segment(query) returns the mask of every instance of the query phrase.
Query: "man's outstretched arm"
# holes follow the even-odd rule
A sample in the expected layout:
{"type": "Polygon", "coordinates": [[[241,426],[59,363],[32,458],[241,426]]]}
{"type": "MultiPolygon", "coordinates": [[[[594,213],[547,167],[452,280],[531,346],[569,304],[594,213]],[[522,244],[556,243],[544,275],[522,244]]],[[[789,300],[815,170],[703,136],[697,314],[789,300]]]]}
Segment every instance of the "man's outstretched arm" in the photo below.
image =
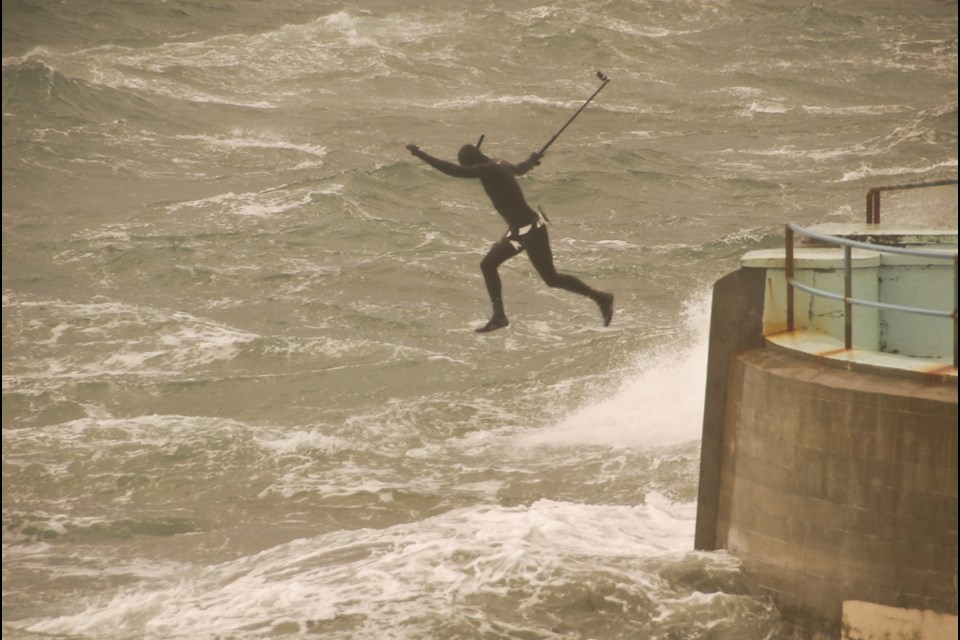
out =
{"type": "Polygon", "coordinates": [[[443,173],[450,176],[464,178],[476,178],[481,175],[476,166],[464,166],[439,159],[432,156],[421,150],[417,145],[409,144],[406,147],[412,154],[443,173]]]}
{"type": "Polygon", "coordinates": [[[542,154],[535,152],[530,155],[528,159],[517,164],[513,165],[516,175],[523,175],[533,169],[534,167],[539,166],[542,158],[542,154]]]}

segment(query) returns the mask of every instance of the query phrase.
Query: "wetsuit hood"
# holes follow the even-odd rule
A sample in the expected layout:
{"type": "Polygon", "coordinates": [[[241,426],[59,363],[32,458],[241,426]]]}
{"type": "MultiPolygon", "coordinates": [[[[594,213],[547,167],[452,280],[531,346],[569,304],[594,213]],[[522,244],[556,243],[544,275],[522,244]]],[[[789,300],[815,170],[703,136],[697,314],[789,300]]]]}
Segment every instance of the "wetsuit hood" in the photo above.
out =
{"type": "Polygon", "coordinates": [[[479,164],[487,161],[490,159],[482,153],[477,146],[470,144],[466,144],[458,151],[458,162],[464,166],[479,164]]]}

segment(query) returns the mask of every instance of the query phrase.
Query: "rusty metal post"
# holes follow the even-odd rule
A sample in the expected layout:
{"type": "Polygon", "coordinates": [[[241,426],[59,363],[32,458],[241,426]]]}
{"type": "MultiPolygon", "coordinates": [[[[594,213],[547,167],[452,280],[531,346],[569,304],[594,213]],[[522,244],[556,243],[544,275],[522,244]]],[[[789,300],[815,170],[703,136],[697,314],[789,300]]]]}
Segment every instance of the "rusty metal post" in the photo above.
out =
{"type": "Polygon", "coordinates": [[[874,187],[868,190],[866,198],[866,216],[868,224],[880,224],[880,196],[883,191],[903,190],[920,188],[946,186],[958,184],[958,180],[954,179],[949,179],[918,183],[914,183],[898,185],[874,187]]]}
{"type": "Polygon", "coordinates": [[[875,207],[879,202],[879,195],[880,191],[876,188],[872,188],[867,191],[866,198],[866,222],[869,224],[875,224],[875,215],[874,213],[875,207]]]}
{"type": "Polygon", "coordinates": [[[852,248],[848,245],[844,245],[844,341],[846,350],[852,350],[852,305],[851,301],[853,297],[852,286],[852,248]]]}
{"type": "Polygon", "coordinates": [[[787,224],[785,231],[785,247],[786,251],[785,274],[787,286],[787,330],[791,332],[794,331],[794,290],[793,286],[794,272],[794,237],[793,230],[790,224],[787,224]]]}
{"type": "Polygon", "coordinates": [[[953,367],[958,369],[958,287],[958,254],[954,253],[954,298],[953,321],[953,343],[954,347],[953,360],[953,367]]]}

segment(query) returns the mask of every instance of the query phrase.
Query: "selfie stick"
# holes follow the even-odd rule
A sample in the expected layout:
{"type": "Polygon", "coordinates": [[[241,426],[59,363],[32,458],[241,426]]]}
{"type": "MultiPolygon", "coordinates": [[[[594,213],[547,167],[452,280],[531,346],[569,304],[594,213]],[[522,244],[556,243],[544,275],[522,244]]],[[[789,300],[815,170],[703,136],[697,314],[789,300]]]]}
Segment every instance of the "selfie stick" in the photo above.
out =
{"type": "Polygon", "coordinates": [[[546,151],[560,135],[574,120],[609,82],[609,78],[600,71],[597,71],[595,75],[603,81],[600,86],[587,100],[579,109],[566,123],[543,147],[539,152],[539,155],[543,155],[546,151]]]}

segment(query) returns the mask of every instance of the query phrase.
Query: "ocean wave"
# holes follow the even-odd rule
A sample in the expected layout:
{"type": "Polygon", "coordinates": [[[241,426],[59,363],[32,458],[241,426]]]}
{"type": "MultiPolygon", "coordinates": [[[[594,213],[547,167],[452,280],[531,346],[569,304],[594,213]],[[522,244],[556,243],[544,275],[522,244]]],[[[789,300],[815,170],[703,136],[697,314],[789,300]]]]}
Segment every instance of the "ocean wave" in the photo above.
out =
{"type": "MultiPolygon", "coordinates": [[[[446,628],[452,615],[460,624],[470,623],[472,610],[494,624],[516,629],[540,624],[539,617],[551,611],[574,628],[588,628],[601,622],[607,608],[615,610],[617,624],[646,629],[665,612],[663,605],[680,610],[686,605],[663,597],[668,584],[658,573],[678,562],[690,563],[688,535],[678,536],[678,528],[692,527],[693,505],[675,505],[651,495],[649,504],[638,507],[610,507],[541,501],[527,508],[473,507],[382,530],[339,532],[292,542],[239,560],[215,565],[172,583],[156,579],[151,590],[121,591],[106,600],[90,600],[86,610],[52,619],[32,621],[27,628],[34,633],[68,633],[113,637],[114,628],[147,636],[211,638],[227,633],[238,638],[255,638],[270,630],[303,633],[340,630],[348,637],[390,627],[398,638],[421,637],[426,629],[446,628]],[[508,598],[512,605],[499,611],[493,602],[508,598]]],[[[715,573],[736,570],[725,557],[699,556],[698,564],[715,573]]]]}
{"type": "Polygon", "coordinates": [[[94,517],[77,518],[61,514],[46,514],[34,512],[19,514],[14,510],[4,511],[3,544],[45,543],[54,544],[93,544],[139,536],[151,536],[166,537],[194,533],[203,529],[200,523],[189,519],[175,518],[125,518],[118,520],[106,520],[94,517]]]}
{"type": "Polygon", "coordinates": [[[10,310],[10,314],[28,312],[33,318],[48,317],[50,321],[30,322],[20,326],[16,332],[5,321],[5,336],[16,341],[28,342],[33,346],[16,358],[8,359],[5,371],[5,389],[12,390],[24,385],[28,387],[63,384],[71,381],[132,375],[151,377],[180,375],[185,370],[199,368],[235,358],[242,347],[256,339],[256,335],[181,312],[108,301],[83,303],[44,299],[18,298],[10,310]]]}

